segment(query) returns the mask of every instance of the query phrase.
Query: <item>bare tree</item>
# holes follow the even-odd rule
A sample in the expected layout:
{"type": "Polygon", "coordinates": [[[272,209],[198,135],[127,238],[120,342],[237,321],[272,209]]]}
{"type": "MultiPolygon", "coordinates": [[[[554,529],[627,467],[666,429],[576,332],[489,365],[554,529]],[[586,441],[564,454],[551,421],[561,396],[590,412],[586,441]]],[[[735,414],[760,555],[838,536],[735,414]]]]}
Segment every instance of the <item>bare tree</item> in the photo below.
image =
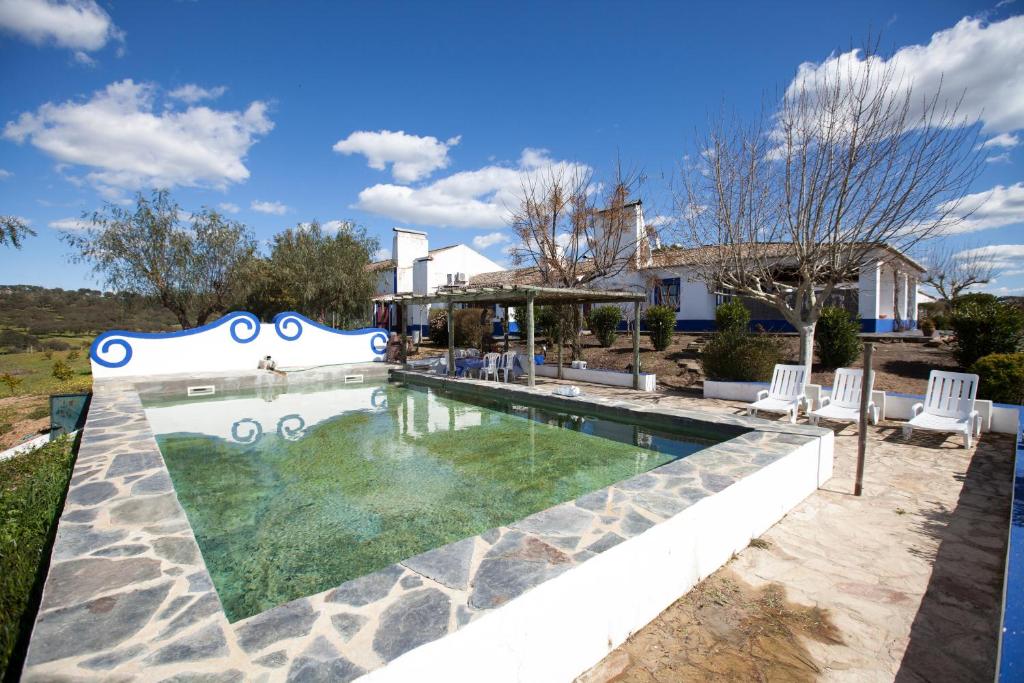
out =
{"type": "MultiPolygon", "coordinates": [[[[530,176],[523,181],[518,205],[512,209],[510,223],[518,238],[518,244],[511,249],[512,262],[517,266],[536,267],[542,284],[555,287],[584,287],[596,281],[615,278],[638,259],[640,250],[646,248],[647,240],[637,234],[638,204],[630,199],[645,180],[640,173],[624,173],[617,163],[614,180],[605,186],[595,183],[592,172],[578,168],[553,167],[544,172],[530,176]]],[[[578,307],[572,306],[567,314],[573,319],[566,324],[575,358],[580,356],[578,336],[581,321],[578,307]]]]}
{"type": "Polygon", "coordinates": [[[925,258],[928,269],[921,281],[932,288],[943,301],[952,302],[972,286],[986,284],[998,276],[998,271],[992,259],[992,255],[986,253],[984,249],[968,249],[954,250],[947,246],[932,248],[925,258]]]}
{"type": "Polygon", "coordinates": [[[697,271],[713,290],[743,296],[775,307],[800,333],[800,361],[811,370],[815,324],[836,285],[856,278],[863,263],[891,252],[905,252],[923,239],[955,226],[966,217],[959,203],[980,168],[980,158],[973,145],[978,133],[958,113],[959,102],[948,103],[938,92],[922,97],[914,94],[893,67],[869,52],[863,61],[854,59],[810,76],[804,74],[787,89],[777,106],[749,125],[723,115],[698,141],[699,153],[684,165],[683,184],[675,202],[683,241],[693,245],[697,271]]]}
{"type": "Polygon", "coordinates": [[[22,240],[26,236],[35,236],[36,233],[29,227],[25,220],[19,217],[10,215],[2,215],[0,218],[0,245],[8,244],[16,248],[20,248],[22,240]]]}

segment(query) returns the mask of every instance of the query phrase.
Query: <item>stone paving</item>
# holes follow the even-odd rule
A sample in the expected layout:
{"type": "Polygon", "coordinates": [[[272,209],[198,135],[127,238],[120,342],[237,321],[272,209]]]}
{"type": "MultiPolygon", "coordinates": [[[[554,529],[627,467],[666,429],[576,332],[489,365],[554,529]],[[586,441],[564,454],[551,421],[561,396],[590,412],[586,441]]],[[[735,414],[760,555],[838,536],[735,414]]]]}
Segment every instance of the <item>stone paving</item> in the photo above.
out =
{"type": "MultiPolygon", "coordinates": [[[[852,496],[858,436],[854,426],[828,423],[835,431],[835,477],[764,534],[768,548],[749,547],[727,566],[730,573],[755,588],[774,583],[784,587],[788,600],[827,609],[844,642],[839,644],[802,640],[825,681],[991,681],[994,676],[1012,480],[1014,446],[1012,435],[987,433],[968,451],[954,434],[916,433],[908,443],[902,439],[899,421],[885,421],[868,431],[869,443],[863,497],[852,496]]],[[[587,675],[587,682],[677,680],[679,670],[664,679],[656,657],[630,661],[623,646],[587,675]]],[[[735,413],[743,411],[742,403],[658,394],[627,394],[631,400],[662,408],[688,408],[735,413]]],[[[588,385],[586,393],[626,399],[626,391],[588,385]]],[[[678,646],[681,634],[660,644],[663,652],[678,646]]],[[[557,382],[545,382],[540,389],[551,391],[557,382]]],[[[713,659],[714,651],[701,656],[713,659]]]]}
{"type": "MultiPolygon", "coordinates": [[[[319,594],[293,601],[233,624],[228,623],[145,416],[138,393],[129,380],[96,381],[94,397],[75,468],[27,658],[24,681],[116,678],[127,680],[351,680],[493,611],[526,591],[623,542],[811,442],[831,442],[831,431],[809,426],[780,425],[721,413],[714,421],[738,436],[695,454],[516,522],[417,556],[319,594]]],[[[691,409],[661,407],[636,410],[618,397],[594,396],[580,399],[557,399],[563,406],[595,408],[640,422],[707,421],[707,414],[691,409]]]]}

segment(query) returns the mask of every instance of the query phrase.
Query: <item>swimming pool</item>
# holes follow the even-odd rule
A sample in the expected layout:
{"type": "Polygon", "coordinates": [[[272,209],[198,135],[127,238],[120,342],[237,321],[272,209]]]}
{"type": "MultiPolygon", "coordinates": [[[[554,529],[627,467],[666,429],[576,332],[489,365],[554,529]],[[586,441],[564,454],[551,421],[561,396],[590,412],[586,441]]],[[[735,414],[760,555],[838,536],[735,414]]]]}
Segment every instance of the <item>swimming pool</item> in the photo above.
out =
{"type": "Polygon", "coordinates": [[[252,392],[185,400],[144,399],[147,416],[228,618],[233,622],[302,596],[314,594],[436,547],[492,529],[691,454],[736,435],[705,429],[691,433],[667,432],[629,424],[495,400],[470,403],[434,389],[381,382],[279,392],[252,392]]]}

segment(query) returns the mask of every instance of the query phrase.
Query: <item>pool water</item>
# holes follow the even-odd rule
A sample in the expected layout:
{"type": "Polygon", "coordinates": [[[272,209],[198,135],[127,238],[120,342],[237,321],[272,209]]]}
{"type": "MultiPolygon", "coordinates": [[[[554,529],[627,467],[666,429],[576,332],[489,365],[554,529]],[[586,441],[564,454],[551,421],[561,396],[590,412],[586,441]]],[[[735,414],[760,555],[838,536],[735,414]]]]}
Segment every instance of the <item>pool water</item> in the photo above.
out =
{"type": "Polygon", "coordinates": [[[729,437],[713,434],[679,436],[615,422],[493,402],[478,406],[432,390],[379,382],[284,393],[260,393],[175,401],[147,399],[146,411],[181,502],[187,514],[229,620],[236,621],[299,597],[317,593],[417,554],[497,527],[656,467],[729,437]]]}

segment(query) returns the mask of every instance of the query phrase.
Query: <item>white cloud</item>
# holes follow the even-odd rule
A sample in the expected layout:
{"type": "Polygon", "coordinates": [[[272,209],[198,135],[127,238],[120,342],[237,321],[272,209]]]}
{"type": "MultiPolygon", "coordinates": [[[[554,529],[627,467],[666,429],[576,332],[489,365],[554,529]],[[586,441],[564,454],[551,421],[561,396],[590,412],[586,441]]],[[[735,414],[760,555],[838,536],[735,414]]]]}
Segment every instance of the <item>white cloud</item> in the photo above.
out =
{"type": "Polygon", "coordinates": [[[0,27],[38,45],[52,43],[60,47],[82,51],[95,51],[101,49],[111,40],[123,41],[123,33],[113,23],[109,15],[93,0],[0,0],[0,27]]]}
{"type": "MultiPolygon", "coordinates": [[[[914,89],[914,107],[941,88],[945,105],[953,105],[964,94],[958,113],[969,120],[981,119],[983,133],[1003,134],[1024,128],[1024,69],[1019,68],[1024,61],[1024,15],[990,23],[977,18],[965,17],[952,27],[933,34],[928,44],[906,46],[898,50],[887,60],[877,56],[870,57],[872,74],[880,75],[888,65],[896,71],[895,87],[914,89]]],[[[869,66],[858,49],[830,57],[820,64],[803,63],[789,87],[791,93],[802,84],[811,82],[820,77],[848,82],[851,74],[856,78],[869,66]]]]}
{"type": "Polygon", "coordinates": [[[1017,135],[1010,133],[1002,133],[987,140],[981,144],[981,148],[986,149],[998,147],[999,148],[1009,149],[1017,146],[1020,141],[1017,135]]]}
{"type": "Polygon", "coordinates": [[[388,260],[392,258],[392,252],[390,248],[381,247],[377,250],[373,256],[373,261],[381,261],[388,260]]]}
{"type": "Polygon", "coordinates": [[[191,104],[204,100],[213,100],[222,96],[228,89],[224,86],[218,86],[211,88],[204,88],[195,84],[185,84],[169,92],[168,96],[186,103],[191,104]]]}
{"type": "Polygon", "coordinates": [[[1000,154],[986,157],[985,160],[986,163],[1010,163],[1010,158],[1009,153],[1004,152],[1000,154]]]}
{"type": "Polygon", "coordinates": [[[240,207],[236,204],[228,202],[223,202],[218,205],[218,207],[222,212],[231,214],[235,214],[240,211],[240,207]]]}
{"type": "Polygon", "coordinates": [[[5,180],[15,175],[11,172],[5,169],[0,169],[0,180],[5,180]]]}
{"type": "MultiPolygon", "coordinates": [[[[990,190],[965,196],[956,212],[960,216],[969,216],[962,222],[946,230],[945,234],[965,233],[1002,227],[1024,222],[1024,181],[1008,186],[998,185],[990,190]]],[[[941,205],[940,210],[949,205],[941,205]]]]}
{"type": "Polygon", "coordinates": [[[121,190],[146,187],[207,186],[223,189],[229,184],[246,180],[250,174],[243,161],[250,147],[273,128],[264,103],[254,100],[245,111],[218,111],[202,106],[191,106],[183,110],[167,109],[159,113],[153,111],[158,88],[151,84],[137,83],[129,79],[110,84],[87,100],[44,104],[34,112],[26,112],[5,125],[3,136],[18,143],[29,142],[64,165],[84,166],[91,169],[84,178],[108,197],[118,197],[121,190]]]}
{"type": "Polygon", "coordinates": [[[91,227],[91,222],[77,218],[65,218],[50,222],[49,227],[56,230],[67,231],[71,231],[82,230],[91,227]]]}
{"type": "Polygon", "coordinates": [[[493,165],[476,170],[456,173],[418,188],[389,184],[380,184],[366,188],[359,193],[355,208],[404,222],[431,226],[473,228],[499,228],[507,225],[510,209],[516,207],[524,182],[541,182],[550,174],[562,174],[585,173],[590,171],[588,166],[574,162],[552,160],[546,150],[525,149],[516,167],[493,165]]]}
{"type": "Polygon", "coordinates": [[[399,131],[379,130],[381,131],[355,131],[346,138],[338,141],[333,147],[334,151],[345,155],[362,154],[367,158],[369,167],[378,170],[385,170],[390,162],[393,178],[402,183],[414,182],[427,177],[436,170],[449,166],[448,150],[459,143],[460,135],[442,141],[432,136],[418,136],[399,131]]]}
{"type": "Polygon", "coordinates": [[[485,249],[495,245],[511,241],[511,238],[505,233],[497,231],[486,234],[475,236],[472,241],[473,245],[480,249],[485,249]]]}
{"type": "Polygon", "coordinates": [[[72,56],[74,61],[79,64],[84,66],[93,67],[97,65],[96,60],[83,51],[79,50],[74,52],[72,56]]]}
{"type": "Polygon", "coordinates": [[[287,206],[280,202],[276,201],[263,201],[255,200],[251,202],[250,207],[253,210],[261,213],[277,215],[283,215],[289,210],[287,206]]]}

